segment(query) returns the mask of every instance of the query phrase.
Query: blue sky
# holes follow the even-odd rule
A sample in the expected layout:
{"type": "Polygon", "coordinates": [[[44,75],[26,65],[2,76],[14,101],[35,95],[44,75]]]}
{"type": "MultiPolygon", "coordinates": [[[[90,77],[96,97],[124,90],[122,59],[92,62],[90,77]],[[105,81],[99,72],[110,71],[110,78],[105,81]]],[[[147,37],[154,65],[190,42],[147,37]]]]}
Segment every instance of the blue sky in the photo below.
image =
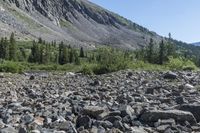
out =
{"type": "Polygon", "coordinates": [[[194,42],[199,42],[200,40],[200,0],[89,0],[109,10],[119,14],[149,29],[150,30],[154,31],[161,35],[166,36],[168,36],[168,33],[171,32],[173,38],[184,41],[189,43],[194,42]]]}

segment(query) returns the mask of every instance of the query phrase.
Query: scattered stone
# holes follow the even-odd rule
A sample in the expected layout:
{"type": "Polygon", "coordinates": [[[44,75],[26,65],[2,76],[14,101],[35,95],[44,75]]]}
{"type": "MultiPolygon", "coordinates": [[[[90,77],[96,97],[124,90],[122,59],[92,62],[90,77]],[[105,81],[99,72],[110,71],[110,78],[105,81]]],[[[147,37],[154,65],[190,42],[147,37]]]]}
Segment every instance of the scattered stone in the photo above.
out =
{"type": "Polygon", "coordinates": [[[19,133],[17,131],[14,127],[8,126],[8,127],[1,129],[0,128],[0,133],[19,133]]]}
{"type": "Polygon", "coordinates": [[[175,79],[179,76],[175,73],[170,71],[170,72],[165,73],[164,76],[165,79],[175,79]]]}
{"type": "Polygon", "coordinates": [[[32,80],[36,79],[35,78],[35,76],[31,75],[29,79],[32,80]]]}
{"type": "Polygon", "coordinates": [[[104,112],[105,108],[100,107],[96,106],[87,106],[83,108],[83,114],[86,115],[96,118],[102,113],[104,112]]]}
{"type": "Polygon", "coordinates": [[[134,113],[134,110],[132,109],[133,108],[128,105],[122,105],[119,109],[121,112],[121,116],[124,117],[128,115],[129,115],[131,118],[134,113]]]}
{"type": "Polygon", "coordinates": [[[91,121],[90,117],[86,116],[79,116],[76,121],[76,127],[78,128],[82,126],[86,129],[89,129],[90,128],[92,124],[92,119],[91,121]]]}
{"type": "Polygon", "coordinates": [[[179,132],[183,133],[190,132],[200,132],[200,111],[200,93],[196,88],[200,81],[200,72],[175,72],[176,77],[166,79],[176,79],[176,83],[172,80],[161,80],[163,77],[163,73],[159,72],[136,72],[129,70],[132,72],[124,71],[101,75],[86,76],[81,74],[75,74],[71,73],[61,74],[41,72],[33,73],[28,73],[23,75],[17,74],[12,74],[4,76],[0,81],[0,133],[10,133],[8,132],[17,133],[69,133],[91,133],[121,133],[125,132],[142,133],[156,133],[160,132],[167,133],[179,132]],[[31,75],[35,76],[33,80],[29,79],[31,75]]]}
{"type": "Polygon", "coordinates": [[[32,115],[25,115],[21,117],[21,122],[25,124],[29,124],[34,121],[34,119],[32,115]]]}

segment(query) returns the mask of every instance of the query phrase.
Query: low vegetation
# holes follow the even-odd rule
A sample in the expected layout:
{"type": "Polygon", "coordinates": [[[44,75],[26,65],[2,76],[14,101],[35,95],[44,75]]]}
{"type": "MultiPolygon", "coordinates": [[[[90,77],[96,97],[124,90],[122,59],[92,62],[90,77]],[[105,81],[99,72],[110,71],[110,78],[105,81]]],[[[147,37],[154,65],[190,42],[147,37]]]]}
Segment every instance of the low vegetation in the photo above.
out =
{"type": "Polygon", "coordinates": [[[90,51],[86,51],[81,47],[80,49],[74,48],[69,45],[64,44],[64,41],[59,44],[55,42],[50,43],[46,42],[40,38],[36,41],[30,42],[16,42],[15,38],[13,32],[9,39],[3,37],[0,42],[0,72],[5,72],[20,73],[26,71],[35,70],[58,71],[68,71],[81,72],[85,74],[103,74],[113,72],[120,70],[128,69],[141,70],[152,70],[156,71],[163,70],[196,70],[198,69],[195,63],[194,58],[189,57],[185,57],[182,53],[178,53],[175,47],[174,43],[171,43],[170,38],[166,40],[166,39],[157,44],[151,39],[148,46],[140,50],[132,51],[128,51],[105,47],[90,51]]]}

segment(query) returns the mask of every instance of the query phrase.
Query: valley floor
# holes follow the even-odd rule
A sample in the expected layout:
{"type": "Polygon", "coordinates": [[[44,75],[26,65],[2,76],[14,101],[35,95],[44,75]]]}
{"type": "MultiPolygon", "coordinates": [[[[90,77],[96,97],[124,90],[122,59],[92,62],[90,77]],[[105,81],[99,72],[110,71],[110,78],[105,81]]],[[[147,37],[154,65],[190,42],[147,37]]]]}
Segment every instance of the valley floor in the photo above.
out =
{"type": "Polygon", "coordinates": [[[25,133],[29,132],[34,133],[89,133],[102,133],[106,132],[111,133],[131,132],[138,133],[171,133],[176,132],[181,133],[186,132],[200,132],[200,93],[198,89],[200,89],[200,73],[196,72],[170,72],[166,73],[162,72],[149,72],[145,71],[135,72],[129,70],[97,76],[88,76],[80,74],[70,73],[61,74],[47,73],[35,73],[13,74],[4,73],[0,74],[0,132],[5,133],[25,133]]]}

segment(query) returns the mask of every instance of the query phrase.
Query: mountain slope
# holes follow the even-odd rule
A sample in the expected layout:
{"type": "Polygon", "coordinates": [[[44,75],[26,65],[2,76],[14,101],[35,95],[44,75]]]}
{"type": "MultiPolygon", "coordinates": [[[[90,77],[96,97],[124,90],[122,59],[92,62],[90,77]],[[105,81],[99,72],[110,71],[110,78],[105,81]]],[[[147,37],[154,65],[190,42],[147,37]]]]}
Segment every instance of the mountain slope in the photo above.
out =
{"type": "Polygon", "coordinates": [[[200,46],[200,42],[195,42],[197,43],[193,43],[190,45],[200,46]]]}
{"type": "Polygon", "coordinates": [[[143,46],[147,44],[150,38],[152,38],[157,41],[161,40],[161,37],[145,28],[130,21],[118,15],[100,7],[86,0],[24,0],[4,0],[0,2],[0,36],[10,35],[11,32],[15,31],[19,39],[33,39],[41,37],[49,41],[56,40],[63,40],[75,45],[83,45],[92,47],[96,44],[101,44],[110,45],[116,47],[124,48],[133,49],[143,46]]]}

